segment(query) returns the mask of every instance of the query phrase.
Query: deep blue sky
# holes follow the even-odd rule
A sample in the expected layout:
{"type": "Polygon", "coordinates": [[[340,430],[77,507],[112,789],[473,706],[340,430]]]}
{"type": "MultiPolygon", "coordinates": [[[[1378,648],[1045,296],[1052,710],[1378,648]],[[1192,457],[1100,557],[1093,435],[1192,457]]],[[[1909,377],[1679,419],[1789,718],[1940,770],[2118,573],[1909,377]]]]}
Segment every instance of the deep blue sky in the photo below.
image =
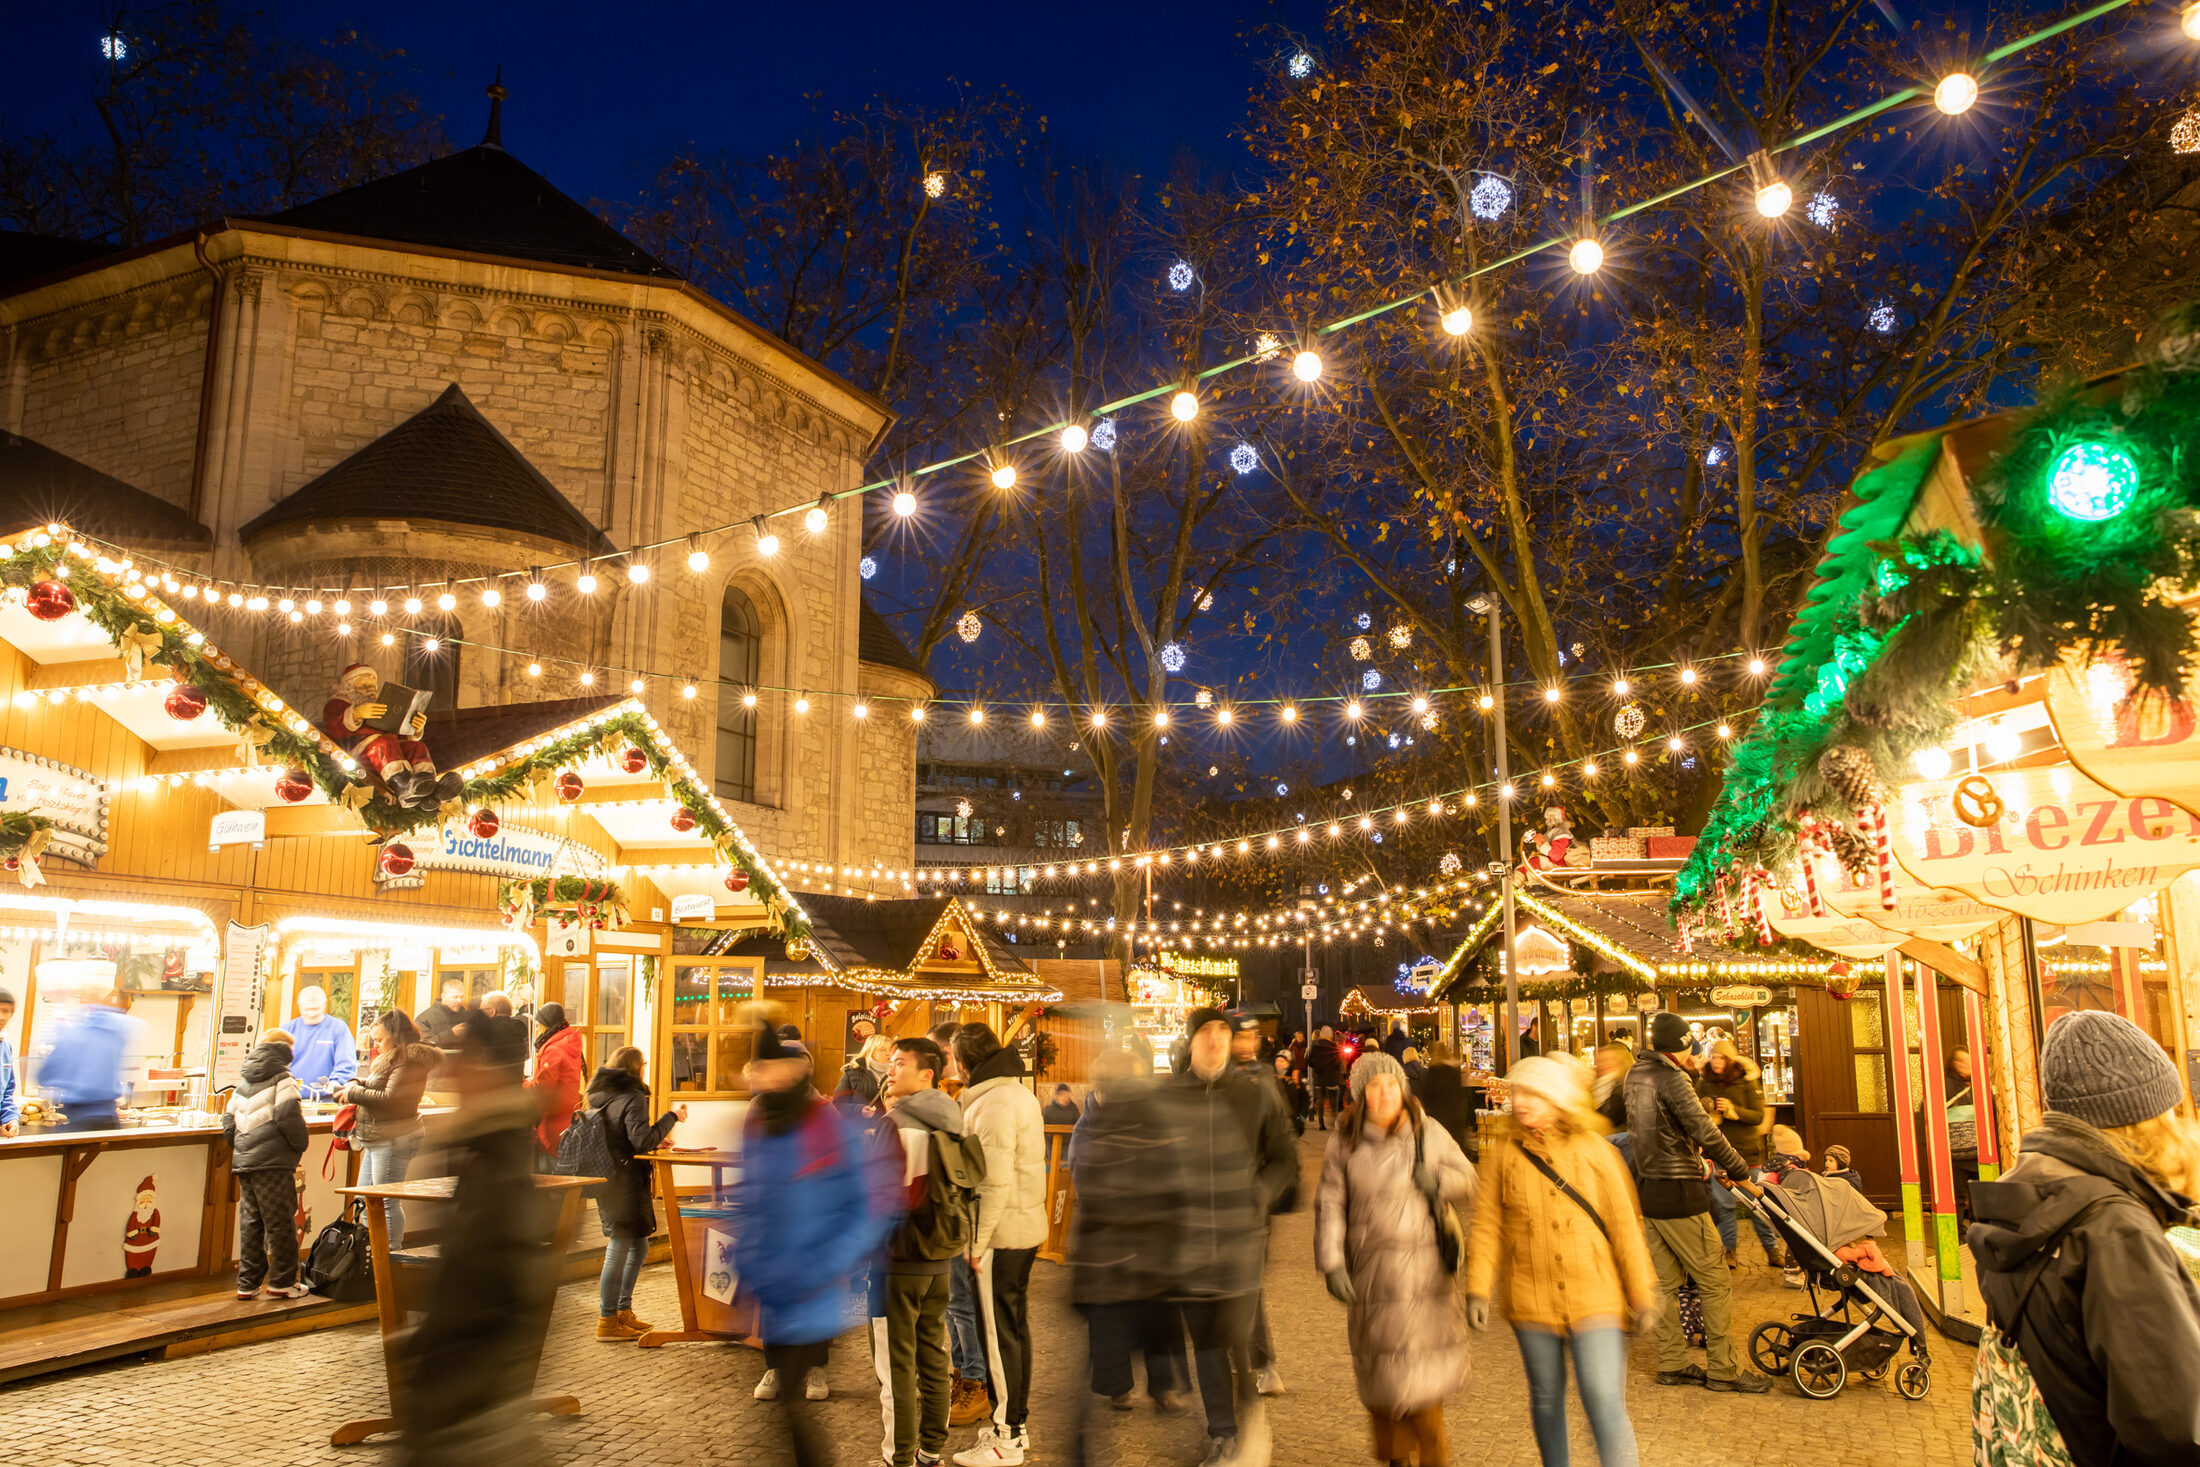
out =
{"type": "MultiPolygon", "coordinates": [[[[944,96],[949,79],[1016,89],[1068,153],[1151,174],[1165,169],[1180,147],[1226,163],[1260,53],[1255,29],[1276,20],[1310,31],[1319,23],[1319,0],[1236,0],[1087,7],[972,0],[957,4],[891,4],[868,0],[763,5],[644,0],[292,0],[267,7],[283,30],[312,39],[352,26],[380,47],[405,49],[416,89],[459,147],[479,140],[484,112],[482,89],[500,63],[510,92],[504,138],[513,152],[581,200],[618,198],[663,151],[688,140],[745,152],[776,147],[810,115],[805,92],[847,106],[880,91],[921,100],[944,96]]],[[[9,1],[0,73],[0,114],[14,130],[90,124],[100,37],[115,7],[90,0],[9,1]]]]}

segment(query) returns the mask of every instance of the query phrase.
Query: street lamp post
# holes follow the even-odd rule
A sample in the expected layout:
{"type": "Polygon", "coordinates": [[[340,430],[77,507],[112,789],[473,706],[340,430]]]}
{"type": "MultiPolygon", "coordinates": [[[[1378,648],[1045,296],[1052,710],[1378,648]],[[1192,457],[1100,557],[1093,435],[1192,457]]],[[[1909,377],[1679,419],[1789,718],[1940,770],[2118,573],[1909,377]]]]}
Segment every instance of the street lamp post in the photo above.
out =
{"type": "Polygon", "coordinates": [[[1498,785],[1499,858],[1491,863],[1500,883],[1503,917],[1503,966],[1505,989],[1505,1029],[1503,1058],[1506,1074],[1517,1060],[1518,1033],[1518,983],[1515,965],[1515,910],[1512,877],[1512,846],[1510,816],[1510,782],[1501,633],[1501,607],[1494,596],[1478,596],[1469,602],[1469,609],[1486,616],[1489,641],[1490,684],[1493,706],[1494,763],[1498,785]]]}

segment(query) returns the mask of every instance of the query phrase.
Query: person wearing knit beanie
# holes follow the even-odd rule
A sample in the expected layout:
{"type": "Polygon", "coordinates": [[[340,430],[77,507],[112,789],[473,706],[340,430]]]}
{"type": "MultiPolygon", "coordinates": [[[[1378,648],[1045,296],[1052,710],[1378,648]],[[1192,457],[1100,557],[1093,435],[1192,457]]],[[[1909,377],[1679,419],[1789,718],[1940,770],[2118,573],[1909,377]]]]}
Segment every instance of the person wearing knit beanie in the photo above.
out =
{"type": "Polygon", "coordinates": [[[1670,1054],[1680,1052],[1689,1048],[1691,1040],[1686,1020],[1677,1013],[1670,1011],[1660,1011],[1652,1015],[1648,1027],[1649,1046],[1656,1051],[1670,1054]]]}
{"type": "Polygon", "coordinates": [[[1509,1088],[1516,1093],[1525,1091],[1539,1096],[1556,1106],[1564,1115],[1578,1123],[1590,1107],[1589,1078],[1581,1064],[1569,1056],[1531,1056],[1515,1063],[1505,1077],[1509,1088]]]}
{"type": "Polygon", "coordinates": [[[2103,1129],[2134,1125],[2175,1109],[2183,1092],[2177,1071],[2161,1047],[2132,1021],[2114,1012],[2089,1010],[2066,1013],[2049,1028],[2040,1055],[2041,1090],[2046,1107],[2103,1129]]]}
{"type": "Polygon", "coordinates": [[[1367,1085],[1378,1075],[1388,1074],[1397,1079],[1403,1093],[1410,1095],[1411,1091],[1403,1066],[1396,1059],[1376,1048],[1370,1048],[1356,1059],[1350,1071],[1349,1086],[1352,1099],[1355,1104],[1362,1103],[1367,1085]]]}

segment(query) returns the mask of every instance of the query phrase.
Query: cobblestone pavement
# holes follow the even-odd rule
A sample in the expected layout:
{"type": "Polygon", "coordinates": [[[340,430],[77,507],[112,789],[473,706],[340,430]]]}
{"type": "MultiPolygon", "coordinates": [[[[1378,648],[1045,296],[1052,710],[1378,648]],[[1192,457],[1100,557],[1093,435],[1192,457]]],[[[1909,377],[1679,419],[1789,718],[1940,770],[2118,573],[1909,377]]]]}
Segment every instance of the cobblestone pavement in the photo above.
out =
{"type": "MultiPolygon", "coordinates": [[[[379,1339],[369,1324],[162,1362],[113,1364],[0,1389],[0,1458],[34,1467],[153,1461],[163,1467],[378,1463],[395,1456],[385,1444],[331,1449],[326,1434],[338,1422],[384,1410],[379,1339]]],[[[542,1421],[540,1461],[550,1464],[774,1464],[792,1461],[769,1407],[750,1396],[763,1366],[752,1349],[681,1344],[650,1352],[593,1340],[594,1282],[565,1286],[559,1297],[539,1383],[580,1397],[582,1415],[542,1421]]],[[[1957,1464],[1969,1461],[1968,1390],[1973,1351],[1934,1335],[1932,1394],[1912,1404],[1886,1384],[1852,1383],[1833,1401],[1809,1401],[1783,1380],[1766,1396],[1738,1397],[1655,1385],[1653,1342],[1637,1340],[1630,1363],[1628,1394],[1645,1464],[1825,1467],[1871,1464],[1957,1464]]],[[[1367,1460],[1366,1424],[1352,1387],[1342,1307],[1329,1300],[1311,1266],[1312,1214],[1305,1208],[1278,1221],[1268,1276],[1269,1313],[1286,1394],[1269,1402],[1274,1464],[1289,1467],[1367,1460]]],[[[1469,1467],[1533,1467],[1522,1365],[1508,1331],[1474,1337],[1470,1381],[1447,1407],[1456,1461],[1469,1467]]],[[[1080,1376],[1082,1325],[1067,1303],[1062,1269],[1041,1262],[1032,1281],[1036,1366],[1032,1408],[1033,1464],[1059,1463],[1080,1376]]],[[[877,1462],[877,1395],[860,1335],[836,1344],[828,1374],[834,1398],[818,1408],[837,1436],[843,1467],[877,1462]]],[[[1114,1420],[1124,1467],[1196,1464],[1204,1445],[1196,1412],[1165,1420],[1145,1407],[1114,1420]]],[[[1740,1271],[1735,1317],[1740,1331],[1791,1312],[1802,1298],[1759,1262],[1740,1271]]],[[[647,1269],[635,1305],[645,1319],[677,1319],[670,1268],[647,1269]]],[[[1575,1461],[1598,1460],[1577,1401],[1571,1404],[1575,1461]]],[[[1324,1137],[1316,1131],[1303,1144],[1309,1197],[1324,1137]]],[[[970,1443],[975,1427],[953,1433],[951,1452],[970,1443]]],[[[1743,1258],[1758,1257],[1746,1226],[1743,1258]]]]}

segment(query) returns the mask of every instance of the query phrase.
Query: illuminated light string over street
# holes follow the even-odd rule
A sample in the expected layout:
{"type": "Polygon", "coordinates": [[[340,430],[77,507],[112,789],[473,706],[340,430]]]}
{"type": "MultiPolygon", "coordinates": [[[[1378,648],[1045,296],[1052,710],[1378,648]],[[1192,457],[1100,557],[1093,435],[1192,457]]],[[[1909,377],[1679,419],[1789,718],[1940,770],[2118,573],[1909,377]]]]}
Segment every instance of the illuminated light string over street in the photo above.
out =
{"type": "MultiPolygon", "coordinates": [[[[905,519],[919,512],[916,487],[921,480],[965,465],[977,465],[1005,492],[1019,479],[1009,450],[1048,438],[1065,454],[1113,446],[1114,414],[1166,397],[1172,419],[1187,424],[1200,416],[1199,384],[1286,356],[1272,332],[1242,355],[1110,401],[1038,428],[852,488],[826,491],[774,510],[637,544],[615,555],[579,558],[377,590],[283,588],[211,578],[166,565],[174,596],[206,586],[228,607],[284,615],[297,622],[321,615],[340,599],[398,600],[454,609],[461,586],[491,608],[513,593],[539,602],[548,596],[548,573],[574,571],[576,591],[591,595],[600,575],[621,572],[635,585],[651,580],[650,559],[666,551],[683,551],[691,571],[708,570],[712,548],[746,530],[756,555],[769,559],[784,548],[771,522],[799,515],[813,540],[828,530],[835,502],[891,491],[893,513],[905,519]]],[[[1587,278],[1608,262],[1604,229],[1755,168],[1757,209],[1768,221],[1784,216],[1793,191],[1770,170],[1772,157],[1812,145],[1908,103],[1928,101],[1948,118],[1968,113],[1982,95],[1979,74],[2054,37],[2128,7],[2132,0],[2106,0],[1988,51],[1969,67],[1956,66],[1931,85],[1910,85],[1768,148],[1751,160],[1734,163],[1584,222],[1577,232],[1547,237],[1450,280],[1430,284],[1360,312],[1299,331],[1286,367],[1303,388],[1324,375],[1318,340],[1424,301],[1435,302],[1442,331],[1457,338],[1472,329],[1472,309],[1454,297],[1460,286],[1551,251],[1563,251],[1573,271],[1587,278]]],[[[1478,218],[1501,217],[1510,201],[1510,185],[1494,174],[1483,174],[1471,198],[1478,218]]],[[[1172,289],[1187,291],[1197,278],[1191,263],[1179,259],[1169,269],[1172,289]]],[[[2188,39],[2200,40],[2200,20],[2188,5],[2180,10],[2180,30],[2188,39]]]]}

